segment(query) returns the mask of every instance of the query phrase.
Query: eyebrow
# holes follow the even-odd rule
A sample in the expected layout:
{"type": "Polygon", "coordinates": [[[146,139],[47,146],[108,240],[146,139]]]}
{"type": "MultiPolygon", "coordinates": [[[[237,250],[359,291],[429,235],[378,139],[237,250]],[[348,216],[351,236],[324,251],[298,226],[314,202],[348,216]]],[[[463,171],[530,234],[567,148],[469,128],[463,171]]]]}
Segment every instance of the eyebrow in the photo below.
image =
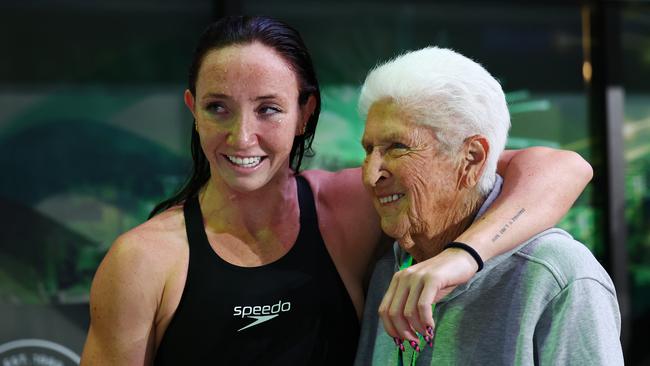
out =
{"type": "Polygon", "coordinates": [[[254,99],[256,101],[262,100],[273,99],[278,98],[278,96],[274,94],[268,94],[270,95],[265,95],[259,96],[254,99]]]}
{"type": "Polygon", "coordinates": [[[222,93],[207,93],[201,98],[204,100],[210,98],[226,99],[230,99],[230,96],[227,95],[222,93]]]}
{"type": "MultiPolygon", "coordinates": [[[[232,98],[228,95],[221,93],[208,93],[204,95],[202,99],[216,98],[217,99],[230,99],[232,98]]],[[[279,98],[279,96],[274,94],[267,94],[269,95],[264,95],[256,97],[252,100],[255,101],[266,100],[279,98]]]]}
{"type": "Polygon", "coordinates": [[[398,140],[400,141],[404,141],[405,139],[404,134],[397,133],[395,132],[391,132],[391,133],[385,136],[384,137],[381,141],[384,142],[389,140],[392,141],[398,140]]]}
{"type": "MultiPolygon", "coordinates": [[[[393,132],[381,137],[380,142],[380,143],[384,143],[390,141],[404,141],[406,140],[403,135],[395,132],[393,132]]],[[[370,143],[368,142],[364,135],[361,140],[362,147],[363,146],[370,143]]]]}

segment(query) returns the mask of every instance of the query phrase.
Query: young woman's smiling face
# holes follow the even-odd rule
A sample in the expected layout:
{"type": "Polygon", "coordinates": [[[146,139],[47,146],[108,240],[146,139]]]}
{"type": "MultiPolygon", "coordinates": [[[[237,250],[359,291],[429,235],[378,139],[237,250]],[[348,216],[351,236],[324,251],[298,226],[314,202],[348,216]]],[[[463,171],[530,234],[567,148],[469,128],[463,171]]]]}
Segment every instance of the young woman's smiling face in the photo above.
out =
{"type": "Polygon", "coordinates": [[[196,84],[196,96],[186,91],[185,99],[195,118],[202,148],[209,163],[213,179],[224,183],[232,189],[242,192],[259,189],[278,176],[278,172],[288,168],[289,156],[295,136],[301,132],[313,109],[310,101],[301,107],[298,102],[299,86],[297,77],[285,60],[272,49],[259,43],[229,46],[211,51],[205,55],[199,71],[196,84]]]}

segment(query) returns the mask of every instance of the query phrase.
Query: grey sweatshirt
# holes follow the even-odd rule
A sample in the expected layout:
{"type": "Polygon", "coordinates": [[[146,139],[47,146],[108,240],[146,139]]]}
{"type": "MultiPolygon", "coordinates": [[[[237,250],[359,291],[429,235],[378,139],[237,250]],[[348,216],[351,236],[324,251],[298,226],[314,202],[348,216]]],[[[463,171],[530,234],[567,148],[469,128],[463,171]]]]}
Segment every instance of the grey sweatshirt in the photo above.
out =
{"type": "MultiPolygon", "coordinates": [[[[550,229],[539,234],[509,252],[487,261],[483,270],[475,275],[468,283],[458,287],[438,303],[434,309],[435,335],[432,349],[421,341],[422,352],[417,355],[405,341],[406,352],[401,355],[402,363],[393,339],[387,335],[377,314],[377,310],[392,277],[407,254],[395,243],[394,248],[379,260],[373,273],[364,310],[362,329],[355,365],[614,365],[623,365],[623,358],[620,340],[620,315],[614,287],[609,276],[587,248],[561,229],[550,229]]],[[[487,209],[500,192],[501,178],[479,211],[479,216],[487,209]]]]}

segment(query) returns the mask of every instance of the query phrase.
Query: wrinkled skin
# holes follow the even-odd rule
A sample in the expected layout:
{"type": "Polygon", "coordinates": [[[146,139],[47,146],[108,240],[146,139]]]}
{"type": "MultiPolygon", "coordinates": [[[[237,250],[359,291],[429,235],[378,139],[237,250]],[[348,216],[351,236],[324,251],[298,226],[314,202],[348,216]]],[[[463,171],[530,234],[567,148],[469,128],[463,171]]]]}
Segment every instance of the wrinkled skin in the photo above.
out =
{"type": "Polygon", "coordinates": [[[461,151],[458,157],[444,151],[431,127],[415,123],[403,109],[388,99],[373,104],[369,111],[362,143],[367,154],[363,167],[364,183],[373,197],[374,206],[381,217],[381,225],[384,232],[397,240],[404,249],[413,255],[417,261],[425,260],[440,252],[442,245],[458,236],[469,223],[470,217],[480,203],[464,183],[465,173],[461,151]],[[381,198],[399,195],[397,201],[381,202],[381,198]]]}

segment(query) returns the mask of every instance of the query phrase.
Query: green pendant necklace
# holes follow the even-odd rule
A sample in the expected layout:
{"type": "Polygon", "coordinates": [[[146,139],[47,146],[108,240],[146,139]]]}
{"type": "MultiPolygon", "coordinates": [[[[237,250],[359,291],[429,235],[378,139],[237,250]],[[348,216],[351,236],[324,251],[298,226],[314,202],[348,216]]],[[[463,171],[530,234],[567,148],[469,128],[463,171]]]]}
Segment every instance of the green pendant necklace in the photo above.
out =
{"type": "MultiPolygon", "coordinates": [[[[415,366],[419,353],[414,350],[410,345],[410,344],[403,349],[408,350],[403,352],[398,348],[398,359],[397,366],[403,366],[409,363],[411,366],[415,366]],[[410,364],[408,361],[410,354],[410,364]]],[[[407,253],[407,256],[400,266],[398,270],[403,270],[409,267],[413,264],[413,257],[407,253]]],[[[416,333],[418,336],[418,345],[421,345],[419,349],[423,350],[423,344],[425,344],[423,336],[418,333],[416,333]]],[[[435,308],[435,304],[432,305],[432,310],[436,309],[435,308]]]]}

